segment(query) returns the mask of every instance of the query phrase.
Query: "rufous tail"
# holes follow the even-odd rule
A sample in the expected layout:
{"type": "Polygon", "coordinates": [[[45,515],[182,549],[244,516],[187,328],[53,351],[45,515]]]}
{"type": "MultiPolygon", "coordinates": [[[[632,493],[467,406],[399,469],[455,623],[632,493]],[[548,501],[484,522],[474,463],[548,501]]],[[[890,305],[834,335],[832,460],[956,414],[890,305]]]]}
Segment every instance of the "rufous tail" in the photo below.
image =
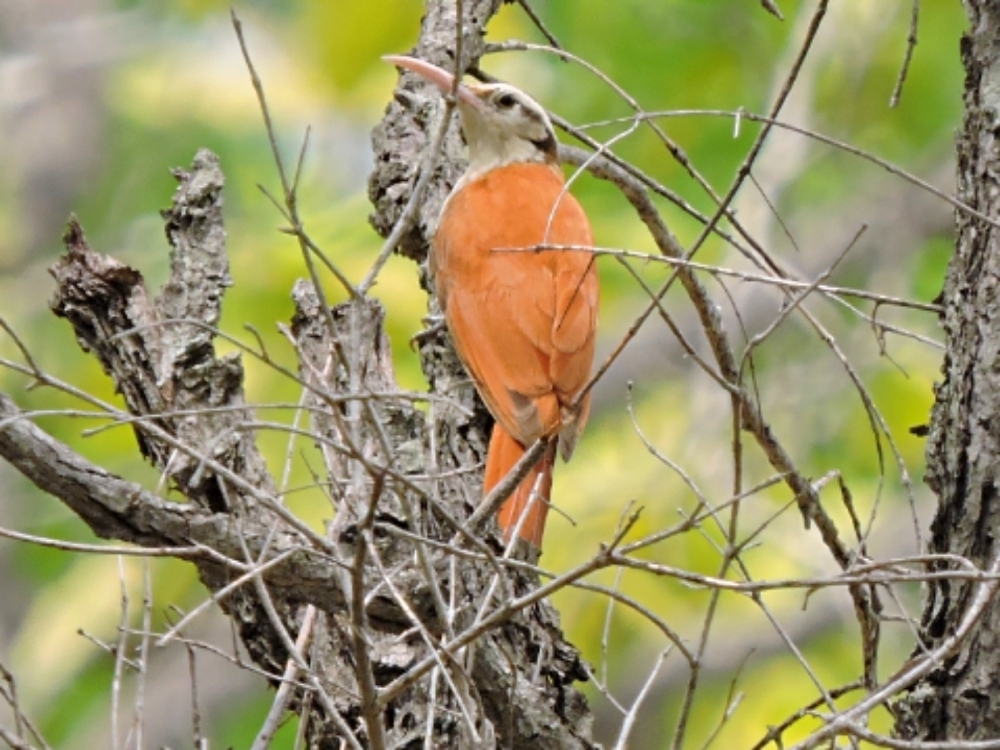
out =
{"type": "MultiPolygon", "coordinates": [[[[519,537],[541,549],[545,523],[548,512],[556,447],[554,440],[540,460],[527,475],[501,507],[498,514],[498,523],[504,535],[505,542],[509,542],[514,530],[520,522],[519,537]],[[532,502],[532,494],[537,485],[538,496],[532,502]]],[[[505,477],[525,453],[525,448],[496,423],[493,430],[489,446],[484,479],[484,495],[505,477]]]]}

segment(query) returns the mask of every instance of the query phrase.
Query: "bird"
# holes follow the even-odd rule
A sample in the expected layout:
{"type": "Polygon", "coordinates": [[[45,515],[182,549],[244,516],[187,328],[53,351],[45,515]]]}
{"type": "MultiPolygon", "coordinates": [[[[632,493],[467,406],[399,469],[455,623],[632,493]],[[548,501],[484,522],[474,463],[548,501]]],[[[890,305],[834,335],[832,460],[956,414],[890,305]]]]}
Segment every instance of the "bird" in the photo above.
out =
{"type": "Polygon", "coordinates": [[[497,485],[538,439],[549,441],[542,457],[502,505],[497,518],[506,544],[516,535],[540,551],[549,506],[556,450],[568,461],[588,418],[591,397],[587,388],[594,356],[599,290],[590,223],[580,204],[568,191],[557,157],[557,139],[547,111],[526,93],[506,83],[463,83],[441,67],[410,56],[386,56],[384,60],[417,74],[454,97],[468,151],[468,167],[446,199],[431,245],[429,268],[455,349],[495,422],[490,439],[483,482],[484,495],[497,485]]]}

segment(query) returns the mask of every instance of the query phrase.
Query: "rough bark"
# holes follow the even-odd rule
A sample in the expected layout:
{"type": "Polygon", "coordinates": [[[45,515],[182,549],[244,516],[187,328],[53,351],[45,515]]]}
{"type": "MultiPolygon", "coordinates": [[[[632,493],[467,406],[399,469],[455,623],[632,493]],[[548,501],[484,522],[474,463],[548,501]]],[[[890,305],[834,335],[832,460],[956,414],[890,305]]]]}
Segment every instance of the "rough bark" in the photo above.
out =
{"type": "MultiPolygon", "coordinates": [[[[943,290],[943,323],[947,347],[942,381],[937,387],[929,435],[927,481],[940,500],[932,527],[931,552],[961,556],[981,569],[991,569],[1000,554],[1000,496],[997,489],[1000,465],[1000,368],[1000,234],[994,226],[958,211],[956,247],[943,290]]],[[[1000,738],[1000,675],[996,657],[1000,643],[1000,607],[995,599],[987,606],[974,630],[897,705],[897,733],[904,738],[922,740],[979,740],[1000,738]]],[[[964,121],[958,137],[958,199],[990,217],[1000,216],[1000,5],[993,0],[965,0],[971,24],[960,49],[965,70],[964,121]]],[[[967,616],[981,583],[943,578],[927,584],[920,648],[934,649],[953,635],[967,616]]],[[[938,572],[956,568],[958,563],[938,563],[938,572]]]]}
{"type": "MultiPolygon", "coordinates": [[[[372,133],[376,167],[369,181],[369,194],[375,210],[371,218],[373,226],[383,236],[388,236],[399,219],[408,200],[416,170],[424,158],[441,101],[440,91],[418,75],[405,74],[382,121],[372,133]]],[[[426,259],[428,243],[447,195],[464,170],[465,160],[457,122],[454,118],[435,167],[435,172],[411,228],[398,243],[399,252],[421,263],[426,259]]],[[[456,70],[457,3],[436,1],[427,2],[420,36],[411,54],[449,70],[456,70]]],[[[461,70],[465,71],[480,59],[484,48],[484,33],[487,22],[500,8],[503,0],[474,0],[462,4],[461,70]]]]}
{"type": "MultiPolygon", "coordinates": [[[[171,249],[171,278],[157,297],[149,295],[140,272],[93,251],[75,220],[66,235],[67,254],[52,269],[58,288],[51,307],[72,324],[82,347],[97,357],[123,396],[142,453],[190,503],[175,503],[103,471],[44,433],[0,393],[0,454],[43,489],[60,498],[100,536],[170,550],[196,564],[202,580],[236,624],[250,656],[273,675],[282,674],[310,606],[319,612],[308,652],[308,690],[301,690],[289,706],[307,713],[309,748],[339,748],[349,734],[359,746],[422,747],[429,726],[435,748],[591,748],[589,708],[571,684],[586,677],[577,651],[562,639],[556,612],[547,602],[524,595],[538,585],[535,577],[503,563],[495,526],[474,537],[462,525],[481,498],[479,472],[490,422],[439,326],[419,338],[422,363],[437,397],[426,415],[397,391],[378,301],[362,296],[327,310],[308,282],[295,285],[296,314],[289,331],[299,356],[298,371],[336,514],[325,536],[316,533],[285,510],[255,442],[253,409],[243,399],[243,370],[239,355],[215,356],[214,342],[222,298],[230,283],[222,217],[223,176],[216,156],[201,150],[189,171],[176,170],[180,185],[165,218],[171,249]],[[222,590],[258,566],[261,579],[222,590]]],[[[405,203],[429,123],[430,99],[399,97],[376,136],[378,168],[371,181],[376,227],[388,233],[405,203]]],[[[422,260],[440,205],[461,168],[459,141],[452,131],[423,207],[399,249],[422,260]]],[[[454,3],[429,4],[418,53],[445,64],[455,37],[454,3]]],[[[462,59],[479,59],[483,27],[500,2],[466,2],[462,59]]]]}

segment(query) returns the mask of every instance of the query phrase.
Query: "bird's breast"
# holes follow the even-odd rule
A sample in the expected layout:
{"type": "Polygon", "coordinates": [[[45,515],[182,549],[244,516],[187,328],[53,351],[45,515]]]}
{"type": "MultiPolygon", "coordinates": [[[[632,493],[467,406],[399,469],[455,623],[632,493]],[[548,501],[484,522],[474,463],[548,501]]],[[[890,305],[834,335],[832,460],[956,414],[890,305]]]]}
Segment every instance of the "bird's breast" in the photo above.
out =
{"type": "Polygon", "coordinates": [[[557,168],[541,164],[519,163],[494,169],[465,184],[460,183],[448,200],[435,237],[432,259],[432,270],[438,277],[442,274],[481,275],[484,282],[503,281],[504,275],[496,279],[496,274],[514,274],[516,283],[518,272],[551,273],[558,254],[537,251],[543,245],[568,245],[591,246],[592,238],[588,222],[578,203],[566,189],[562,175],[557,168]]]}

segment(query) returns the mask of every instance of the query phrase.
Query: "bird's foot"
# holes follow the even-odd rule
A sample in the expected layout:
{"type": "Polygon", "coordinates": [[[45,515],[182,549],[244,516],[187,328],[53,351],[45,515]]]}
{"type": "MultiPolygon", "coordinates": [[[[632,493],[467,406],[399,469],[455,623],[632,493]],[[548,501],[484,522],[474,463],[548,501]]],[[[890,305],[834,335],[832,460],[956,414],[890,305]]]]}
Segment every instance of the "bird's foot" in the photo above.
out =
{"type": "Polygon", "coordinates": [[[440,334],[445,328],[445,320],[443,315],[429,315],[422,319],[425,329],[416,333],[409,341],[411,349],[417,350],[429,340],[440,334]]]}

